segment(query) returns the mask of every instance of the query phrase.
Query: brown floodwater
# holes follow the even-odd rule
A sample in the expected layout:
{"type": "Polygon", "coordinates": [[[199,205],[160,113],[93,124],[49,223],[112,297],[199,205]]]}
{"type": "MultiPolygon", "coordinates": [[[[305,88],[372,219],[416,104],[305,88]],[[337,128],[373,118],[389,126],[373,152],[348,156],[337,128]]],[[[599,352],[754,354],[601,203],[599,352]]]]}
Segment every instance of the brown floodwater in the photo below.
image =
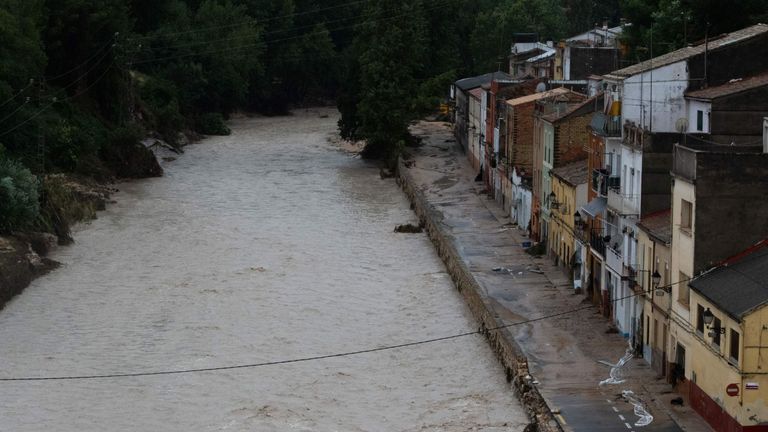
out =
{"type": "MultiPolygon", "coordinates": [[[[0,312],[0,377],[80,375],[145,372],[238,365],[361,350],[472,331],[476,325],[425,234],[396,234],[394,225],[416,221],[407,201],[392,179],[381,180],[378,170],[327,141],[336,128],[337,113],[330,110],[303,110],[290,117],[235,119],[232,136],[211,138],[188,147],[185,155],[165,165],[165,177],[122,184],[113,204],[94,221],[76,228],[74,245],[60,249],[52,256],[64,266],[35,282],[0,312]]],[[[528,422],[490,349],[479,335],[388,351],[299,363],[201,373],[92,380],[28,382],[0,382],[0,431],[29,431],[521,431],[528,422]]]]}

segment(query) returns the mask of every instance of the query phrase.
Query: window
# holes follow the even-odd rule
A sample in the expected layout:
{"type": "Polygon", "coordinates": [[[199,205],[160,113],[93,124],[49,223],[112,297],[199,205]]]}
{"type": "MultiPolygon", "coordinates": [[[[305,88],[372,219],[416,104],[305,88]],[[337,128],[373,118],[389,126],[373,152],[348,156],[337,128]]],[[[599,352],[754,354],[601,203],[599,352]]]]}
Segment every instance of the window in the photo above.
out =
{"type": "Polygon", "coordinates": [[[703,131],[703,111],[701,110],[697,110],[696,117],[696,130],[699,131],[703,131]]]}
{"type": "Polygon", "coordinates": [[[690,234],[692,230],[692,203],[689,202],[681,198],[681,221],[680,226],[681,230],[690,234]]]}
{"type": "Polygon", "coordinates": [[[703,319],[704,309],[702,305],[697,305],[697,314],[696,329],[699,334],[703,335],[704,331],[704,323],[703,319]]]}
{"type": "Polygon", "coordinates": [[[680,272],[677,287],[678,285],[678,301],[683,307],[689,308],[689,291],[688,282],[689,278],[685,273],[680,272]]]}
{"type": "Polygon", "coordinates": [[[731,328],[730,335],[730,347],[729,360],[733,363],[738,366],[740,349],[739,350],[740,340],[740,336],[738,332],[732,329],[731,328]]]}
{"type": "Polygon", "coordinates": [[[650,317],[648,316],[646,316],[646,345],[650,345],[650,335],[651,331],[650,326],[650,317]]]}
{"type": "Polygon", "coordinates": [[[720,334],[721,326],[721,321],[719,318],[715,318],[713,322],[712,330],[713,329],[714,330],[713,341],[712,339],[713,344],[719,347],[721,344],[721,332],[720,334]]]}
{"type": "Polygon", "coordinates": [[[627,187],[626,181],[627,177],[627,165],[623,165],[623,171],[621,179],[621,183],[623,184],[624,188],[625,191],[627,187]]]}

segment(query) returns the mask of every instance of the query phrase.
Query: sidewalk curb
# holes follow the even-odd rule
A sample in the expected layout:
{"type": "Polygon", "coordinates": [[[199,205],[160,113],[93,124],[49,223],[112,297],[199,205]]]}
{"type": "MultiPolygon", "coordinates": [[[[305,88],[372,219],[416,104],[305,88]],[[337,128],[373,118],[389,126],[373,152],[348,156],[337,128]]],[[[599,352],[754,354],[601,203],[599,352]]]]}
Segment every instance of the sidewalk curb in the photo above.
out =
{"type": "Polygon", "coordinates": [[[443,228],[442,223],[443,215],[433,207],[416,187],[401,159],[396,170],[398,182],[412,204],[415,212],[435,247],[457,289],[461,293],[480,326],[480,331],[486,338],[505,370],[507,381],[512,383],[519,399],[526,410],[532,422],[524,431],[529,432],[565,432],[538,389],[530,383],[531,378],[527,358],[509,330],[505,328],[497,329],[505,324],[496,317],[487,299],[482,295],[483,289],[459,255],[453,239],[443,228]]]}

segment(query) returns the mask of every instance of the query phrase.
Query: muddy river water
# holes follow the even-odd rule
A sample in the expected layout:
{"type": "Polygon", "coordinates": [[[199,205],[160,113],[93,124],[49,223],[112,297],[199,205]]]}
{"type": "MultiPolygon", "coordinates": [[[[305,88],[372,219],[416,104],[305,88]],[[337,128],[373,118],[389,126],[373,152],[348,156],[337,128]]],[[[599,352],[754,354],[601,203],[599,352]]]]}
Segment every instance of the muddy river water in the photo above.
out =
{"type": "MultiPolygon", "coordinates": [[[[377,169],[327,142],[336,127],[336,114],[329,110],[307,110],[290,117],[234,120],[232,136],[207,139],[190,147],[175,162],[165,163],[165,177],[119,185],[116,201],[93,222],[77,227],[74,245],[60,249],[51,257],[63,263],[63,267],[38,280],[0,312],[0,377],[78,375],[144,372],[249,364],[359,350],[473,331],[476,325],[425,234],[394,234],[393,226],[415,220],[409,204],[393,180],[381,180],[377,169]]],[[[485,341],[477,335],[463,338],[394,350],[299,363],[201,373],[90,380],[18,382],[0,382],[0,431],[522,431],[527,419],[485,341]]]]}

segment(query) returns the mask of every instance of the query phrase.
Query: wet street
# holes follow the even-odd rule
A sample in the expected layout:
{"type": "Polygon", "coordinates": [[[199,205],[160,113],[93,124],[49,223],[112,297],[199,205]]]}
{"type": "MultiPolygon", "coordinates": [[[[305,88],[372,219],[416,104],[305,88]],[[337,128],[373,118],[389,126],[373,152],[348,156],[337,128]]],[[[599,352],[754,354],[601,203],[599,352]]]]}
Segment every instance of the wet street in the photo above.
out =
{"type": "MultiPolygon", "coordinates": [[[[336,129],[336,112],[310,109],[289,117],[234,120],[232,136],[211,138],[186,148],[186,154],[165,165],[166,177],[117,185],[121,192],[96,221],[76,228],[74,245],[61,248],[51,257],[63,263],[61,268],[38,280],[0,311],[1,377],[82,375],[166,371],[260,363],[368,349],[474,331],[478,328],[425,234],[394,234],[394,225],[416,221],[407,201],[392,179],[381,180],[378,169],[337,148],[328,138],[336,129]]],[[[484,338],[472,336],[400,349],[289,364],[198,373],[88,380],[0,382],[0,430],[10,431],[522,431],[528,421],[484,338]]]]}

